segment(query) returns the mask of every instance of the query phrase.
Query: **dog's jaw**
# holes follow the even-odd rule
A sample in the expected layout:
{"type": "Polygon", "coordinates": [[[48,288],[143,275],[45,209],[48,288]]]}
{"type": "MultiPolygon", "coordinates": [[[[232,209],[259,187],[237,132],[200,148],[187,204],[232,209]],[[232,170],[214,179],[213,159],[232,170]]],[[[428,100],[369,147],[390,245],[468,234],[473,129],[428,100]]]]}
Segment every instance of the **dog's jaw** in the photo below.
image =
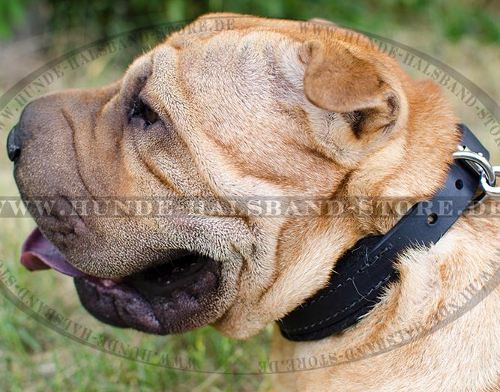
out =
{"type": "Polygon", "coordinates": [[[221,269],[219,263],[210,258],[186,255],[179,261],[174,261],[128,277],[117,283],[86,277],[75,278],[75,285],[82,304],[90,313],[103,322],[116,326],[133,328],[145,332],[163,335],[167,334],[184,332],[205,325],[214,321],[219,317],[222,309],[214,311],[213,307],[223,295],[221,291],[221,269]],[[175,270],[185,268],[181,273],[175,270]]]}

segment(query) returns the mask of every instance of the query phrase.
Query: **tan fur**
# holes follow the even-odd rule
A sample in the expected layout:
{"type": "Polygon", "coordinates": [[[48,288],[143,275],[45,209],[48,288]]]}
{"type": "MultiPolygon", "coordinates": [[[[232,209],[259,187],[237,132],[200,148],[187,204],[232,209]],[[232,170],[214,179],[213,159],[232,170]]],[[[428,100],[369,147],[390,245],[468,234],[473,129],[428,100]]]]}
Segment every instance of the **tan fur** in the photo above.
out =
{"type": "MultiPolygon", "coordinates": [[[[45,105],[63,110],[75,133],[74,146],[80,182],[73,187],[91,195],[190,196],[215,196],[225,199],[249,196],[332,198],[348,207],[354,196],[373,198],[403,198],[411,203],[431,196],[443,183],[459,137],[455,127],[457,119],[437,86],[429,81],[411,81],[394,60],[371,46],[367,38],[339,28],[327,35],[301,30],[298,22],[213,13],[200,21],[231,20],[231,29],[189,33],[189,26],[134,62],[119,83],[101,90],[75,91],[45,98],[45,105]],[[142,75],[148,79],[140,94],[170,125],[145,135],[123,126],[124,106],[142,75]]],[[[102,277],[121,277],[152,264],[151,248],[163,250],[181,245],[223,261],[224,295],[210,312],[214,326],[229,337],[248,338],[283,316],[325,285],[339,257],[365,234],[386,232],[396,223],[400,215],[356,214],[345,213],[339,216],[301,217],[255,217],[233,218],[184,216],[174,219],[145,219],[141,222],[88,220],[88,238],[64,251],[69,260],[83,270],[102,277]]],[[[492,391],[499,387],[498,288],[472,310],[450,324],[421,339],[378,356],[318,370],[275,375],[276,390],[293,391],[492,391]]],[[[444,304],[483,271],[491,271],[490,261],[499,259],[500,223],[496,218],[463,216],[435,247],[412,250],[398,260],[402,279],[390,287],[382,301],[358,324],[341,335],[310,343],[291,343],[275,333],[272,358],[309,357],[368,345],[416,323],[432,322],[444,304]]],[[[33,166],[29,174],[19,171],[19,181],[27,189],[33,188],[33,166]]],[[[59,142],[67,150],[67,142],[59,142]]]]}

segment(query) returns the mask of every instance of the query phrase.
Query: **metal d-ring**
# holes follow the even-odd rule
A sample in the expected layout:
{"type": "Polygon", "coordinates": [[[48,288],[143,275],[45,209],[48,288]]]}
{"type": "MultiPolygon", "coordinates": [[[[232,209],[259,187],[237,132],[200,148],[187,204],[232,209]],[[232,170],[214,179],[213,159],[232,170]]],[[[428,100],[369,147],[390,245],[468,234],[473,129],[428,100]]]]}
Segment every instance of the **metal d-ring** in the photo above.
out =
{"type": "Polygon", "coordinates": [[[473,152],[469,150],[461,150],[453,153],[453,158],[457,160],[464,160],[479,174],[485,177],[488,185],[491,187],[495,187],[496,183],[496,175],[495,171],[493,167],[487,159],[481,154],[473,152]]]}
{"type": "Polygon", "coordinates": [[[500,186],[496,186],[496,178],[500,173],[500,166],[492,166],[491,164],[482,154],[470,151],[466,146],[459,146],[459,151],[453,153],[453,158],[457,160],[463,160],[481,176],[480,182],[484,192],[473,201],[473,205],[477,205],[484,201],[488,197],[500,197],[500,186]]]}

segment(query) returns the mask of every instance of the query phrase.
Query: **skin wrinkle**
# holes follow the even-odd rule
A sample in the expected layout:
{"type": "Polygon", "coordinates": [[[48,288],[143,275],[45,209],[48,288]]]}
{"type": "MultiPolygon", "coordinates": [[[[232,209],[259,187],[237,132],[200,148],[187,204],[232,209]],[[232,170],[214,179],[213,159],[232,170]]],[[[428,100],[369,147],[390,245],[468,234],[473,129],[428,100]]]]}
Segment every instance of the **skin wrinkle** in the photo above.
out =
{"type": "MultiPolygon", "coordinates": [[[[245,262],[244,262],[239,270],[237,280],[236,287],[240,287],[242,278],[244,274],[249,268],[249,264],[250,260],[242,253],[237,245],[232,242],[230,244],[231,248],[236,251],[245,262]]],[[[273,268],[273,274],[271,280],[267,286],[267,289],[264,289],[262,293],[255,299],[254,303],[257,304],[259,303],[267,292],[268,288],[274,283],[278,276],[275,272],[276,272],[276,268],[273,268]]],[[[215,327],[218,321],[226,317],[228,312],[231,311],[232,303],[226,311],[214,324],[215,327]]],[[[255,243],[252,246],[252,253],[255,254],[255,243]]],[[[233,299],[237,301],[237,298],[233,299]]],[[[249,227],[250,231],[252,229],[249,227]]]]}
{"type": "MultiPolygon", "coordinates": [[[[125,126],[122,121],[121,130],[121,137],[118,137],[118,147],[117,145],[118,152],[121,158],[122,162],[127,162],[127,157],[124,138],[125,130],[124,131],[125,126]]],[[[124,169],[129,177],[133,176],[133,175],[130,171],[128,165],[125,165],[124,169]]],[[[134,146],[135,148],[135,143],[134,146]]]]}
{"type": "Polygon", "coordinates": [[[245,161],[238,158],[239,154],[237,148],[234,148],[230,145],[226,145],[222,142],[211,135],[210,132],[205,132],[205,135],[222,153],[228,161],[232,161],[233,163],[238,169],[241,176],[246,175],[250,172],[252,172],[252,176],[255,178],[264,180],[272,184],[276,182],[291,187],[293,187],[297,184],[293,182],[287,177],[283,176],[279,176],[274,173],[270,173],[263,171],[265,170],[261,166],[259,170],[246,170],[245,161]],[[225,154],[223,153],[229,151],[229,154],[225,154]]]}
{"type": "Polygon", "coordinates": [[[282,234],[285,230],[286,226],[286,222],[282,225],[281,225],[279,233],[277,237],[278,239],[276,242],[274,252],[277,263],[272,270],[272,274],[269,280],[269,284],[263,289],[261,293],[256,299],[255,303],[260,303],[267,294],[279,277],[279,273],[282,267],[279,264],[282,259],[279,254],[282,234]]]}
{"type": "MultiPolygon", "coordinates": [[[[162,94],[158,94],[154,89],[148,89],[146,84],[140,92],[152,97],[147,103],[153,108],[157,110],[162,116],[166,116],[171,123],[175,125],[173,122],[173,119],[169,112],[169,108],[167,105],[170,101],[174,107],[176,105],[182,106],[182,103],[171,93],[169,89],[163,89],[162,94]]],[[[155,70],[156,60],[156,53],[153,53],[150,57],[151,64],[150,68],[151,70],[149,77],[155,70]]],[[[181,83],[182,79],[179,77],[179,73],[177,71],[175,80],[181,83]]],[[[178,61],[178,50],[174,48],[176,52],[176,61],[178,61]]],[[[182,93],[187,93],[187,90],[185,90],[181,87],[182,93]]],[[[179,88],[180,86],[178,85],[175,87],[179,88]]],[[[176,67],[176,71],[177,69],[180,67],[176,67]]]]}
{"type": "Polygon", "coordinates": [[[341,199],[345,199],[348,194],[349,181],[355,171],[356,170],[351,170],[347,171],[339,182],[336,188],[331,197],[331,200],[341,199]]]}
{"type": "Polygon", "coordinates": [[[97,201],[93,195],[90,191],[86,183],[83,179],[79,166],[79,158],[76,146],[75,139],[75,127],[70,116],[66,112],[64,108],[61,108],[62,115],[71,131],[71,144],[73,151],[75,155],[75,166],[78,177],[92,201],[97,201]]]}
{"type": "Polygon", "coordinates": [[[175,193],[175,194],[179,196],[183,196],[183,194],[179,188],[177,188],[173,182],[156,169],[156,167],[150,164],[146,157],[145,158],[139,150],[136,143],[133,143],[136,153],[139,158],[141,162],[154,177],[162,184],[168,189],[175,193]]]}
{"type": "MultiPolygon", "coordinates": [[[[96,113],[95,118],[97,119],[101,117],[103,112],[107,109],[107,107],[117,95],[118,93],[112,95],[111,96],[99,109],[96,113]]],[[[92,137],[92,139],[95,139],[95,127],[91,127],[92,137]]]]}
{"type": "Polygon", "coordinates": [[[182,74],[182,71],[184,63],[181,53],[180,48],[177,52],[176,63],[179,65],[175,67],[175,80],[177,83],[176,87],[180,90],[180,94],[184,99],[185,100],[189,101],[190,98],[192,98],[192,94],[185,81],[182,74]]]}
{"type": "MultiPolygon", "coordinates": [[[[76,213],[77,216],[80,222],[85,226],[86,226],[85,222],[82,217],[78,211],[78,209],[72,208],[72,213],[76,213]]],[[[59,195],[59,197],[60,197],[68,203],[68,205],[72,206],[72,204],[69,198],[65,195],[59,195]]],[[[75,233],[75,228],[76,227],[72,226],[72,232],[75,233]]]]}
{"type": "MultiPolygon", "coordinates": [[[[301,106],[289,107],[279,102],[277,105],[278,110],[292,118],[298,121],[298,126],[303,133],[308,136],[308,140],[314,147],[314,139],[311,137],[313,133],[310,123],[308,114],[301,106]]],[[[330,155],[324,154],[322,151],[307,145],[300,145],[299,147],[307,156],[323,161],[325,160],[335,165],[334,171],[339,171],[340,164],[330,155]]],[[[296,143],[292,141],[286,141],[285,143],[292,146],[296,146],[296,143]]]]}

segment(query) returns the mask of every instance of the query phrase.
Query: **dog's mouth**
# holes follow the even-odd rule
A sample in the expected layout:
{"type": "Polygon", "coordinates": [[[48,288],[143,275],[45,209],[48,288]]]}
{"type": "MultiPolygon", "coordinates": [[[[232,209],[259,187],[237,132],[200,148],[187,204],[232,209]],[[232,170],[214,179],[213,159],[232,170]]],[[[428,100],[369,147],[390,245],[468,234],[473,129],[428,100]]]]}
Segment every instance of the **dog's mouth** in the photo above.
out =
{"type": "Polygon", "coordinates": [[[103,279],[88,275],[71,265],[53,244],[43,236],[39,229],[35,229],[26,240],[22,248],[21,263],[30,270],[53,269],[66,275],[72,276],[82,305],[98,320],[114,326],[132,328],[149,333],[164,334],[182,332],[215,321],[214,317],[218,312],[205,312],[219,295],[220,281],[220,266],[217,261],[209,257],[185,250],[175,250],[169,251],[165,261],[158,263],[154,266],[117,280],[103,279]]]}

